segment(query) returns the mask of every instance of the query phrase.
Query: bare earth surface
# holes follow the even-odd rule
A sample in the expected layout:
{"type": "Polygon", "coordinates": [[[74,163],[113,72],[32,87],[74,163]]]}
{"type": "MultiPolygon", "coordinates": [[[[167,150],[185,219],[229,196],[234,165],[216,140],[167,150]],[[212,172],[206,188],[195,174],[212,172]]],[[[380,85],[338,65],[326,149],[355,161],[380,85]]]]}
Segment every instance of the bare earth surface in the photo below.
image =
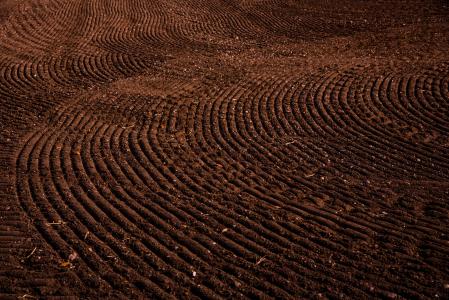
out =
{"type": "Polygon", "coordinates": [[[70,296],[85,298],[355,298],[449,298],[449,3],[442,0],[375,1],[211,0],[38,0],[8,1],[0,2],[0,298],[70,296]]]}

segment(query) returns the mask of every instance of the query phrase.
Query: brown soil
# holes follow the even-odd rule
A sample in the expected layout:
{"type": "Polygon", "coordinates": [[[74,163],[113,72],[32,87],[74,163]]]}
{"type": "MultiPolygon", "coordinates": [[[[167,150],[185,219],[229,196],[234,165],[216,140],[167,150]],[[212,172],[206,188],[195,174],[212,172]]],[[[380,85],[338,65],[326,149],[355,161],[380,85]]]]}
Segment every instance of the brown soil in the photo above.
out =
{"type": "Polygon", "coordinates": [[[0,298],[67,296],[86,298],[353,298],[449,298],[449,3],[442,0],[365,1],[183,0],[151,1],[99,0],[28,0],[0,2],[0,298]]]}

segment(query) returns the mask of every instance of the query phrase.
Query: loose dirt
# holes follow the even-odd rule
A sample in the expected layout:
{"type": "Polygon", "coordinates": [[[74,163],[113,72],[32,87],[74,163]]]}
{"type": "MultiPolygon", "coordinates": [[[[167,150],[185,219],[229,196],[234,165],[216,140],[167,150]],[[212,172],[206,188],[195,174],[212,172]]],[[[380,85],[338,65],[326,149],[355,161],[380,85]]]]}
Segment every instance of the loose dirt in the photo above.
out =
{"type": "Polygon", "coordinates": [[[26,0],[0,2],[0,299],[60,296],[87,298],[232,298],[353,298],[449,298],[449,5],[447,1],[321,1],[119,0],[26,0]]]}

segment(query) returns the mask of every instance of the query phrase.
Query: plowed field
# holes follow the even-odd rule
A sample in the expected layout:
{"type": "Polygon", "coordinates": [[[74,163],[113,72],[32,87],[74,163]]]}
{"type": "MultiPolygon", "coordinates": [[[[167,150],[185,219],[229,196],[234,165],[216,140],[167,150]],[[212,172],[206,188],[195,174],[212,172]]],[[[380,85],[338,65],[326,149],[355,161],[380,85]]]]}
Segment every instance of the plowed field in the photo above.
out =
{"type": "Polygon", "coordinates": [[[66,296],[94,299],[190,298],[227,299],[370,298],[449,298],[449,2],[441,0],[354,1],[276,0],[36,0],[10,1],[0,0],[0,299],[66,296]]]}

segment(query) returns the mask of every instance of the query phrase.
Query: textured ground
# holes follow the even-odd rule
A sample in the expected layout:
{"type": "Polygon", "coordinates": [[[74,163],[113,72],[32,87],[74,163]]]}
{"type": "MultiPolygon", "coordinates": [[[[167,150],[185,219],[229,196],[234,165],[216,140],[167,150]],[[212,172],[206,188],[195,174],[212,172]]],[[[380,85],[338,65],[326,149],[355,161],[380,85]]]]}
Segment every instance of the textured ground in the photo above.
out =
{"type": "Polygon", "coordinates": [[[404,1],[182,0],[42,0],[0,1],[0,297],[77,296],[85,298],[353,298],[449,298],[449,5],[447,1],[411,0],[404,1]]]}

